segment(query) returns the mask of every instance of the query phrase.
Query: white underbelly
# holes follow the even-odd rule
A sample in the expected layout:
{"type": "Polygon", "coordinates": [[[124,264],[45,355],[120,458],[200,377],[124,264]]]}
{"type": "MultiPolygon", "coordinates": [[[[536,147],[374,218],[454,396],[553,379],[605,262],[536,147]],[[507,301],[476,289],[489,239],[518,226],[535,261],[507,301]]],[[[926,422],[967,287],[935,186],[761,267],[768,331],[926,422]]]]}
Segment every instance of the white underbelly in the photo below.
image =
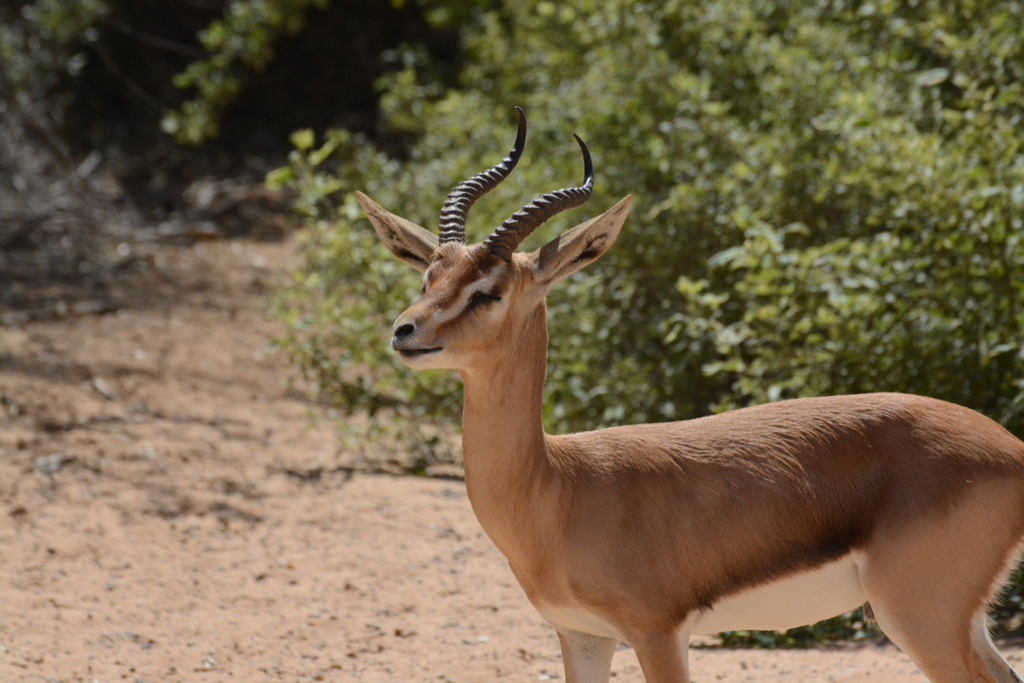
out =
{"type": "MultiPolygon", "coordinates": [[[[694,635],[709,635],[724,631],[747,630],[782,630],[814,623],[854,609],[868,601],[859,581],[858,554],[850,554],[821,567],[738,593],[721,600],[689,621],[690,633],[694,635]]],[[[558,606],[535,604],[542,617],[557,629],[568,630],[625,640],[619,630],[610,622],[581,606],[558,606]]]]}
{"type": "Polygon", "coordinates": [[[738,630],[783,630],[813,623],[853,610],[868,600],[859,581],[858,555],[851,554],[816,569],[798,574],[724,598],[698,615],[691,624],[691,635],[703,635],[738,630]]]}

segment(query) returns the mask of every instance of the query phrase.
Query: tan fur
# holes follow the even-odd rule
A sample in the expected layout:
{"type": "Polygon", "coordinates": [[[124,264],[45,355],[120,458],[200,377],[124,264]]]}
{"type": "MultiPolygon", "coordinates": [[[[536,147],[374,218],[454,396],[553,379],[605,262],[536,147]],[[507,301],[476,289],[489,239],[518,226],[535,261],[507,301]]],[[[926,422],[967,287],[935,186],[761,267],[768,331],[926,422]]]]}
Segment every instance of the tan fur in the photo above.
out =
{"type": "Polygon", "coordinates": [[[984,610],[1024,538],[1024,444],[994,422],[976,412],[941,401],[899,394],[875,394],[785,401],[684,422],[630,426],[561,436],[546,435],[541,420],[547,341],[545,295],[552,283],[599,256],[613,241],[629,207],[623,204],[535,253],[496,261],[482,246],[443,245],[431,256],[425,296],[396,320],[395,346],[412,367],[455,367],[465,385],[463,435],[466,484],[472,506],[483,528],[507,558],[528,597],[558,627],[569,682],[605,681],[616,637],[633,644],[648,682],[687,681],[686,645],[694,618],[728,596],[817,569],[841,558],[856,557],[858,578],[880,624],[934,682],[975,681],[1006,683],[1020,680],[990,644],[984,631],[984,610]],[[481,279],[500,288],[503,300],[472,310],[469,294],[481,279]]]}

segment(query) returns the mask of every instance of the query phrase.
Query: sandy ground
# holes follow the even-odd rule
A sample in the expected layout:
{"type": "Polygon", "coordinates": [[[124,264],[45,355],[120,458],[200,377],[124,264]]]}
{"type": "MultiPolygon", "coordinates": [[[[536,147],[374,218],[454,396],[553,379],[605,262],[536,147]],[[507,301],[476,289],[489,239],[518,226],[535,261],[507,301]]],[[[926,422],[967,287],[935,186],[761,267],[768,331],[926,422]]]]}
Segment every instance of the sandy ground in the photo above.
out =
{"type": "MultiPolygon", "coordinates": [[[[265,346],[277,328],[263,317],[263,293],[295,258],[295,244],[236,240],[182,247],[154,246],[143,257],[161,277],[152,297],[125,290],[120,305],[75,305],[48,321],[27,322],[16,317],[0,330],[0,681],[456,681],[461,682],[554,680],[563,676],[555,636],[528,604],[502,558],[482,534],[459,481],[369,475],[342,468],[331,423],[288,382],[297,373],[265,346]]],[[[693,681],[818,681],[918,683],[924,680],[909,660],[890,645],[863,644],[808,651],[731,650],[704,646],[691,651],[693,681]]],[[[613,681],[642,682],[634,654],[624,645],[615,658],[613,681]]],[[[1011,661],[1021,662],[1021,648],[1006,648],[1011,661]]]]}

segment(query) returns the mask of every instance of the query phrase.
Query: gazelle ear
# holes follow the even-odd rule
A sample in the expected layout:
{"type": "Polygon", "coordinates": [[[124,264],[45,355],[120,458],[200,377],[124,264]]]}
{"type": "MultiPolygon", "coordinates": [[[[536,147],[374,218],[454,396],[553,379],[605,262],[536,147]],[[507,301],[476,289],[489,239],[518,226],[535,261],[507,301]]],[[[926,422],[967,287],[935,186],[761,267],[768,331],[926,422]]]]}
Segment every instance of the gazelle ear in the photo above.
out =
{"type": "Polygon", "coordinates": [[[527,256],[534,272],[535,282],[542,287],[547,288],[603,255],[613,244],[630,210],[632,199],[631,194],[603,214],[577,226],[559,236],[540,249],[527,256]]]}
{"type": "Polygon", "coordinates": [[[405,219],[386,211],[361,192],[356,191],[356,197],[379,237],[390,251],[399,259],[415,268],[422,273],[426,271],[431,261],[431,256],[438,247],[439,239],[437,235],[405,219]]]}

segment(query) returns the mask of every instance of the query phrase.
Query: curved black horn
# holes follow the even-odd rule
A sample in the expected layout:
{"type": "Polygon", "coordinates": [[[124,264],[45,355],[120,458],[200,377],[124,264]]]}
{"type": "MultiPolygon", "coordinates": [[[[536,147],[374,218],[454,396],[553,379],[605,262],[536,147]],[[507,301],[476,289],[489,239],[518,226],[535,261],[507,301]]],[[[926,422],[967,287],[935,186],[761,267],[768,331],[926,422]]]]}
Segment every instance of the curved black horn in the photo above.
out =
{"type": "Polygon", "coordinates": [[[584,159],[584,182],[580,187],[563,189],[542,195],[515,213],[493,232],[484,243],[494,255],[507,261],[522,241],[540,225],[558,213],[584,204],[591,196],[594,178],[592,161],[587,147],[580,137],[573,134],[581,148],[584,159]]]}
{"type": "Polygon", "coordinates": [[[516,140],[508,156],[492,168],[461,183],[454,188],[445,200],[440,217],[439,243],[456,242],[465,244],[465,223],[469,209],[479,198],[494,188],[509,175],[519,161],[525,144],[526,130],[526,118],[523,110],[517,106],[519,122],[516,140]]]}

